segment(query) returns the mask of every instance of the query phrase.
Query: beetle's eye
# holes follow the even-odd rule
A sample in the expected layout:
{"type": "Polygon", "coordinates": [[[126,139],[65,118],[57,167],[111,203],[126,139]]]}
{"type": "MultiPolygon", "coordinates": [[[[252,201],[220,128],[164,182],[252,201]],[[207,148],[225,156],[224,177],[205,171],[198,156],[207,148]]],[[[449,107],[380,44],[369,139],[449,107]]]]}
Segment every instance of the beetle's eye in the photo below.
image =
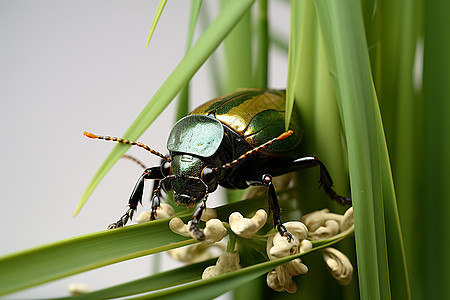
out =
{"type": "Polygon", "coordinates": [[[201,175],[201,179],[208,185],[209,185],[213,184],[216,180],[216,178],[213,169],[208,167],[205,167],[202,171],[201,175]]]}
{"type": "Polygon", "coordinates": [[[162,174],[166,177],[170,175],[170,173],[171,163],[168,161],[162,161],[161,166],[161,170],[162,174]]]}

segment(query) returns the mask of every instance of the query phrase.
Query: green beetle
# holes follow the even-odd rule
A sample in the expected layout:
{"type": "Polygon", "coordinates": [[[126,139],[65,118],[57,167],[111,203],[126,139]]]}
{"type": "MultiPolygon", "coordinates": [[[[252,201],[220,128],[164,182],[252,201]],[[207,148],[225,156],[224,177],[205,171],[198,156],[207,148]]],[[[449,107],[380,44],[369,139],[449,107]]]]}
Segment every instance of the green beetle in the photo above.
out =
{"type": "MultiPolygon", "coordinates": [[[[283,235],[290,239],[291,235],[282,224],[280,217],[280,208],[272,181],[273,177],[302,169],[319,166],[320,170],[320,184],[330,198],[344,204],[351,204],[351,199],[337,195],[332,188],[332,180],[324,164],[314,156],[298,157],[296,153],[302,137],[302,129],[298,123],[291,124],[289,131],[285,133],[285,91],[276,90],[246,89],[210,100],[194,110],[187,116],[179,120],[173,127],[168,138],[167,145],[170,155],[167,157],[141,143],[132,142],[119,138],[84,133],[89,137],[140,146],[163,159],[161,165],[145,169],[134,189],[129,200],[129,210],[117,221],[107,228],[123,227],[132,217],[138,205],[142,200],[145,179],[156,180],[152,201],[152,220],[156,215],[156,210],[160,205],[160,190],[173,189],[176,203],[191,206],[200,204],[194,214],[190,229],[194,231],[198,240],[204,239],[204,234],[199,230],[198,223],[205,207],[208,194],[215,191],[219,185],[233,189],[244,189],[253,185],[267,186],[269,208],[273,213],[274,226],[283,235]]],[[[292,119],[299,119],[295,114],[292,119]]]]}

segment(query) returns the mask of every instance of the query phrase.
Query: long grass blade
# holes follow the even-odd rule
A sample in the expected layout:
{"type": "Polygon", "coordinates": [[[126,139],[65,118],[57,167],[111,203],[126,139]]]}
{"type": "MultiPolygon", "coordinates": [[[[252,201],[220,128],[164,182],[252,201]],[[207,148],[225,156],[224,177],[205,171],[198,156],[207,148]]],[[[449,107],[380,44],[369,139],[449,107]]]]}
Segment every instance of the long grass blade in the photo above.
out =
{"type": "Polygon", "coordinates": [[[167,2],[167,0],[160,0],[159,4],[158,5],[157,10],[153,19],[152,22],[147,40],[146,47],[147,49],[148,47],[154,32],[156,28],[156,26],[159,20],[163,10],[167,2]]]}
{"type": "Polygon", "coordinates": [[[390,299],[392,295],[403,295],[402,299],[408,299],[409,291],[401,235],[395,201],[387,151],[376,95],[373,87],[360,4],[360,1],[343,1],[337,2],[322,0],[316,0],[316,5],[324,36],[332,69],[335,89],[345,129],[348,147],[349,163],[353,202],[355,214],[355,232],[358,260],[358,269],[361,299],[390,299]],[[389,243],[389,260],[397,259],[402,267],[397,270],[389,269],[385,225],[391,242],[395,238],[399,244],[389,243]],[[390,286],[389,270],[401,277],[402,286],[390,286]],[[387,202],[385,212],[384,202],[387,202]]]}
{"type": "Polygon", "coordinates": [[[117,230],[103,231],[53,243],[28,250],[0,258],[0,295],[2,295],[78,273],[129,259],[151,254],[194,243],[194,241],[171,232],[168,226],[168,219],[125,227],[117,230]]]}
{"type": "Polygon", "coordinates": [[[421,234],[419,239],[421,248],[420,255],[420,279],[422,283],[422,292],[419,298],[426,299],[448,299],[450,295],[449,286],[450,278],[449,274],[450,264],[449,252],[450,248],[450,192],[449,188],[450,176],[449,168],[450,164],[450,120],[449,116],[450,110],[450,41],[447,37],[450,23],[447,13],[450,9],[450,2],[443,0],[438,1],[425,1],[425,30],[424,53],[423,86],[424,107],[422,113],[424,123],[423,142],[423,153],[421,159],[421,188],[419,201],[421,234]]]}
{"type": "MultiPolygon", "coordinates": [[[[255,0],[234,0],[227,5],[219,14],[194,45],[161,86],[128,129],[122,137],[131,140],[137,139],[150,125],[187,83],[228,34],[245,13],[246,13],[255,0]]],[[[78,213],[97,185],[118,159],[125,153],[129,146],[127,145],[118,144],[112,150],[92,179],[81,198],[75,210],[74,215],[78,213]]]]}
{"type": "MultiPolygon", "coordinates": [[[[142,224],[128,226],[115,230],[103,231],[56,242],[6,256],[0,258],[0,296],[22,289],[78,273],[126,260],[151,254],[191,244],[196,241],[174,234],[168,227],[168,218],[142,224]]],[[[248,214],[257,210],[265,205],[265,197],[256,197],[236,203],[229,204],[216,208],[219,219],[226,221],[232,212],[239,211],[244,214],[248,214]]],[[[186,223],[192,216],[192,212],[187,211],[179,215],[186,223]]]]}
{"type": "Polygon", "coordinates": [[[58,298],[52,300],[68,300],[75,299],[79,300],[94,299],[112,299],[122,297],[129,296],[175,286],[201,279],[202,270],[215,263],[216,258],[193,264],[142,278],[107,288],[95,291],[90,293],[68,297],[58,298]]]}
{"type": "MultiPolygon", "coordinates": [[[[245,284],[265,274],[276,267],[306,254],[310,252],[305,252],[303,253],[294,255],[271,261],[269,261],[257,264],[229,273],[224,274],[211,278],[192,282],[188,284],[138,297],[132,299],[136,300],[147,299],[181,299],[185,300],[190,299],[212,299],[222,294],[245,284]]],[[[327,247],[353,233],[349,231],[328,242],[316,247],[316,249],[327,247]]]]}

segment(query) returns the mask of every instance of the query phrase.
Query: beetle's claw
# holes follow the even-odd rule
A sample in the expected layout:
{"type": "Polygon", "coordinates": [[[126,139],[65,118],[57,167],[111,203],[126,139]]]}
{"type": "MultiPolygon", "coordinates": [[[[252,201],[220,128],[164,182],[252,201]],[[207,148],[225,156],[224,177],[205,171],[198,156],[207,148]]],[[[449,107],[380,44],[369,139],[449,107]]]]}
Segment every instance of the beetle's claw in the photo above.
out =
{"type": "Polygon", "coordinates": [[[189,229],[190,232],[193,233],[195,239],[199,241],[203,241],[205,239],[205,235],[204,234],[198,227],[198,223],[192,222],[189,229]]]}
{"type": "Polygon", "coordinates": [[[107,229],[109,230],[111,229],[115,229],[121,227],[123,227],[123,225],[121,221],[119,221],[108,225],[107,229]]]}
{"type": "Polygon", "coordinates": [[[282,235],[287,238],[288,242],[292,242],[291,241],[293,238],[292,234],[289,232],[287,231],[282,235]]]}

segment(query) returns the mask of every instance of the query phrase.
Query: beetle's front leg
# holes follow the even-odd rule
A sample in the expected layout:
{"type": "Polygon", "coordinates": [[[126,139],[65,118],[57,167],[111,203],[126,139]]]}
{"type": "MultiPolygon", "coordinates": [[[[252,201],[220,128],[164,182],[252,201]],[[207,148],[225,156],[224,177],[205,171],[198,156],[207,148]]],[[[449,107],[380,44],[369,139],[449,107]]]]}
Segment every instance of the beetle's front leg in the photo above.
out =
{"type": "Polygon", "coordinates": [[[248,182],[251,185],[262,185],[268,187],[268,199],[269,211],[271,211],[273,215],[273,222],[274,226],[282,236],[285,236],[290,242],[292,238],[291,232],[290,234],[282,223],[281,218],[281,211],[276,193],[273,183],[273,179],[271,175],[267,174],[263,174],[260,180],[248,182]]]}
{"type": "Polygon", "coordinates": [[[131,220],[137,208],[138,203],[142,204],[142,200],[144,187],[144,183],[146,179],[161,179],[163,176],[161,172],[160,167],[152,167],[144,170],[143,174],[139,178],[133,190],[128,203],[129,208],[126,212],[117,222],[111,224],[106,228],[111,229],[122,227],[130,220],[131,220]]]}
{"type": "Polygon", "coordinates": [[[205,239],[205,235],[204,234],[199,228],[199,222],[204,209],[206,208],[206,202],[207,201],[203,200],[202,204],[198,207],[193,216],[189,230],[194,232],[195,238],[200,241],[204,240],[205,239]]]}

